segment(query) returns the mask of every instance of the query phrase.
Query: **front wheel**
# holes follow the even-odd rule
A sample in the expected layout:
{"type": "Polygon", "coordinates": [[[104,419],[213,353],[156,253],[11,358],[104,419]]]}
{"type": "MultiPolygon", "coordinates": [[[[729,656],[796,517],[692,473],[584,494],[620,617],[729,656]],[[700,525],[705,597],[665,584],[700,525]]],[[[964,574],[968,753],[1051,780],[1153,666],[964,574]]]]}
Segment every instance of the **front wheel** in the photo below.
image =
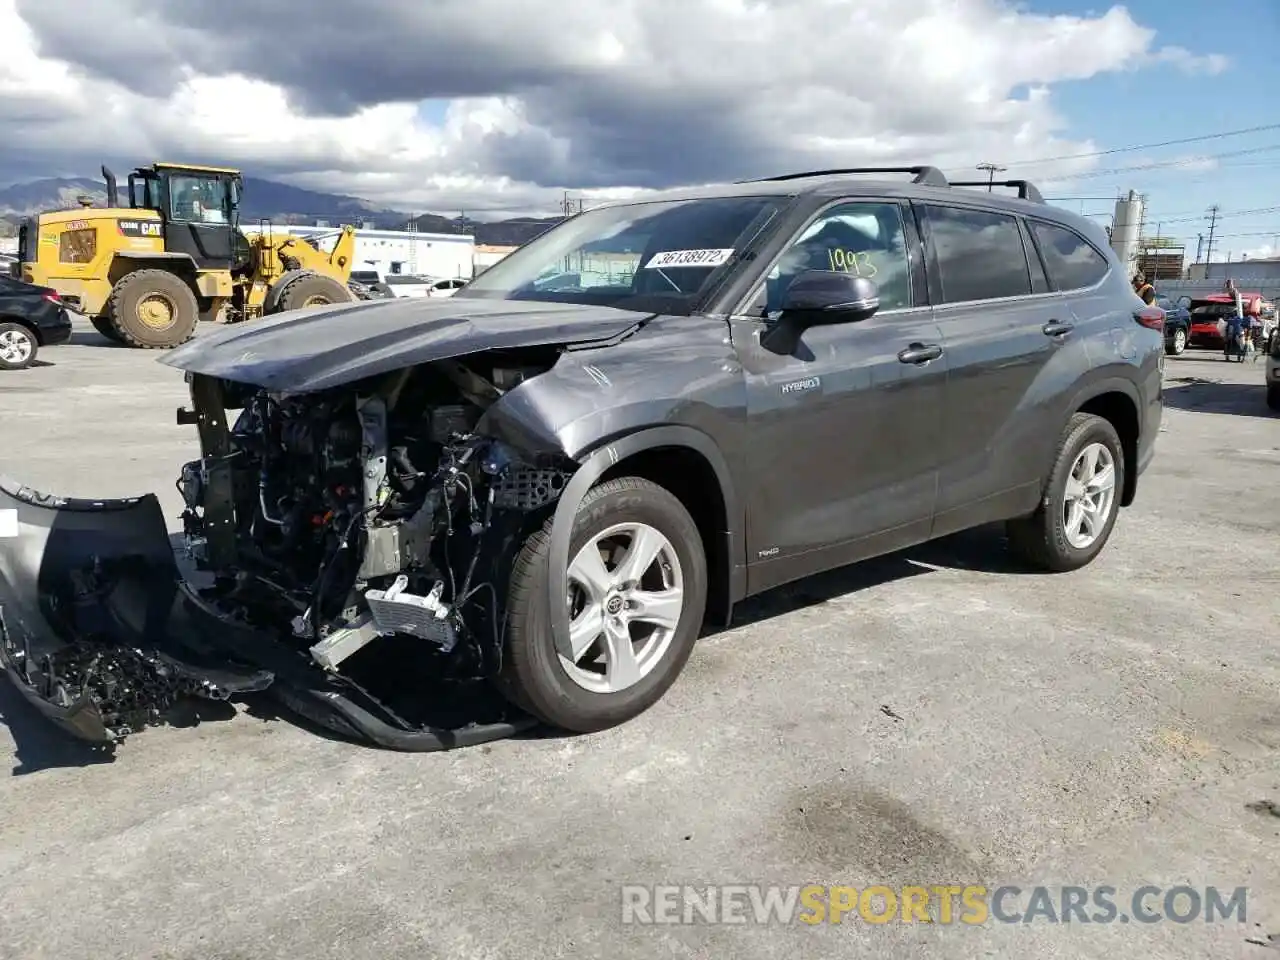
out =
{"type": "Polygon", "coordinates": [[[697,526],[679,500],[661,486],[641,478],[627,477],[610,481],[590,490],[577,511],[570,540],[567,603],[571,650],[556,650],[548,616],[547,583],[552,520],[528,538],[515,563],[509,591],[506,648],[499,684],[509,698],[547,724],[572,732],[591,732],[618,725],[642,713],[660,699],[682,671],[700,631],[705,610],[707,586],[706,560],[697,526]]]}
{"type": "Polygon", "coordinates": [[[1009,522],[1008,529],[1010,548],[1023,559],[1036,566],[1056,573],[1082,568],[1095,558],[1108,540],[1118,514],[1120,495],[1124,488],[1125,468],[1122,445],[1113,425],[1102,417],[1078,412],[1070,420],[1065,428],[1040,506],[1032,515],[1009,522]]]}
{"type": "Polygon", "coordinates": [[[348,288],[332,278],[318,274],[308,274],[290,282],[279,297],[279,312],[315,306],[320,306],[354,301],[356,297],[348,288]]]}

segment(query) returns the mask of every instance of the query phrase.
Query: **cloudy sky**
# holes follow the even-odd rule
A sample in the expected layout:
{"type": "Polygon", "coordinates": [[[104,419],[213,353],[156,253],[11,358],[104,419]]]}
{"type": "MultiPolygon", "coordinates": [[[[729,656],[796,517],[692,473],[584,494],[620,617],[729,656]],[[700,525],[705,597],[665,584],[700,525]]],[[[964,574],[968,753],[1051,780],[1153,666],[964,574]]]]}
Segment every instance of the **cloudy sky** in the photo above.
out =
{"type": "MultiPolygon", "coordinates": [[[[1280,127],[1248,135],[1098,156],[1101,151],[1280,122],[1280,108],[1266,90],[1280,89],[1280,3],[1275,0],[1133,0],[1124,7],[1091,7],[1075,0],[766,0],[346,0],[0,0],[0,184],[53,175],[90,175],[104,161],[126,167],[155,158],[234,164],[252,175],[363,197],[403,209],[511,212],[554,209],[565,189],[586,197],[826,166],[931,162],[957,176],[987,159],[1044,182],[1086,214],[1111,209],[1106,199],[1131,187],[1151,192],[1153,216],[1179,222],[1175,232],[1195,237],[1203,208],[1216,201],[1230,212],[1280,207],[1280,127]]],[[[1240,250],[1268,245],[1276,215],[1237,214],[1230,227],[1240,250]]]]}

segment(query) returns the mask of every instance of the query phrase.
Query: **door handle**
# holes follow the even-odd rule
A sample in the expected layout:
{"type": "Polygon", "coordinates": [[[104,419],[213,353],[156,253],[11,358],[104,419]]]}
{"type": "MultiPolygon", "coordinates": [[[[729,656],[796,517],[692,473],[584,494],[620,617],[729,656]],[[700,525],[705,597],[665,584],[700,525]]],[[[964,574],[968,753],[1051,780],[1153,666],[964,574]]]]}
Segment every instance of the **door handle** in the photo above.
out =
{"type": "Polygon", "coordinates": [[[1067,335],[1074,329],[1073,324],[1059,321],[1050,321],[1043,326],[1042,331],[1045,335],[1052,337],[1061,337],[1067,335]]]}
{"type": "Polygon", "coordinates": [[[932,344],[912,343],[906,348],[899,352],[897,356],[900,362],[921,365],[936,359],[942,355],[943,349],[940,345],[932,344]]]}

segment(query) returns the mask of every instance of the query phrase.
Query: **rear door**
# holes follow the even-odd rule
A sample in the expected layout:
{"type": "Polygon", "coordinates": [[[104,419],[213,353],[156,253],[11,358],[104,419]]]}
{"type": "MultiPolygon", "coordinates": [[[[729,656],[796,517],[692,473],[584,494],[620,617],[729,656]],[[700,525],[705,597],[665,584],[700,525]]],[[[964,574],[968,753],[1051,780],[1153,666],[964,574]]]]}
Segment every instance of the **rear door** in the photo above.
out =
{"type": "Polygon", "coordinates": [[[1073,317],[1064,298],[1050,291],[1045,271],[1016,215],[959,203],[918,203],[914,205],[925,241],[935,319],[949,360],[943,436],[939,453],[939,495],[933,533],[937,536],[1034,508],[1046,463],[1046,444],[1055,442],[1062,424],[1045,419],[1052,386],[1042,380],[1044,371],[1071,342],[1073,317]]]}

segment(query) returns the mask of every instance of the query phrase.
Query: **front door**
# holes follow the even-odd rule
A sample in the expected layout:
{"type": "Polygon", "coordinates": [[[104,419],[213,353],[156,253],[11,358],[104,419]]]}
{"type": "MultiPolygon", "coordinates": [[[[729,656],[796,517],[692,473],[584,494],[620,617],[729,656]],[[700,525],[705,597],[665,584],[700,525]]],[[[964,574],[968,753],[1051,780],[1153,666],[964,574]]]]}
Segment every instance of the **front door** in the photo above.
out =
{"type": "Polygon", "coordinates": [[[749,585],[751,592],[926,539],[937,493],[937,450],[940,443],[947,361],[923,291],[913,291],[912,244],[896,202],[844,202],[821,212],[773,264],[745,314],[731,319],[732,335],[747,387],[750,476],[746,493],[749,585]],[[855,271],[877,283],[882,307],[864,321],[811,327],[787,353],[763,343],[787,285],[808,269],[855,271]]]}
{"type": "Polygon", "coordinates": [[[233,221],[229,179],[224,176],[192,172],[168,174],[163,199],[166,215],[166,252],[190,255],[199,269],[228,269],[233,265],[235,254],[235,229],[233,221]]]}

